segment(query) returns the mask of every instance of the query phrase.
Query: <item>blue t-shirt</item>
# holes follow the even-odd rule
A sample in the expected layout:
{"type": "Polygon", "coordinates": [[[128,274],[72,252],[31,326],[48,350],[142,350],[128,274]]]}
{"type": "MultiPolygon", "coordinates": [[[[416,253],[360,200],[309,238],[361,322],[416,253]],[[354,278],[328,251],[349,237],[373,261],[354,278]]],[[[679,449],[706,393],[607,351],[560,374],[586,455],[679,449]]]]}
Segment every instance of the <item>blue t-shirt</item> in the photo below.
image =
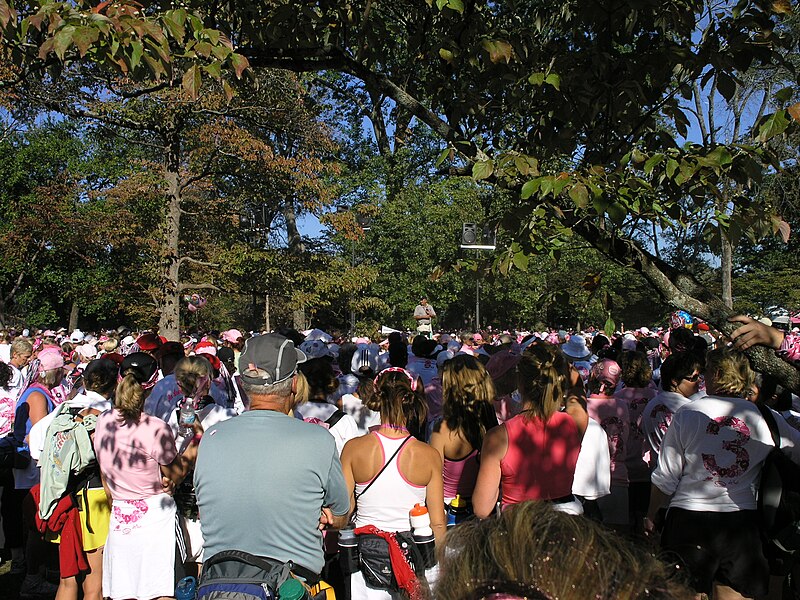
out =
{"type": "Polygon", "coordinates": [[[253,410],[213,426],[206,431],[199,447],[194,479],[206,559],[224,550],[239,550],[285,562],[289,560],[316,573],[323,569],[322,535],[318,527],[322,507],[329,507],[336,516],[348,513],[350,495],[346,487],[334,439],[327,430],[313,423],[307,423],[275,411],[253,410]]]}

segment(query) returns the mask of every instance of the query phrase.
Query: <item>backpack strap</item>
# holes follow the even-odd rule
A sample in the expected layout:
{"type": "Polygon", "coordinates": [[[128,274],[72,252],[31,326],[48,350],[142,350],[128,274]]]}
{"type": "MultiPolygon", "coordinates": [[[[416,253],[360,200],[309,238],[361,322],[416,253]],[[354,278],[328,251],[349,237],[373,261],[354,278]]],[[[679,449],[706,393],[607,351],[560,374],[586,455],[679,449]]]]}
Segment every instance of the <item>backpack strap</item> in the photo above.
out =
{"type": "Polygon", "coordinates": [[[778,430],[778,427],[771,409],[765,405],[757,402],[756,406],[769,427],[775,448],[780,450],[781,446],[780,437],[778,430]]]}
{"type": "Polygon", "coordinates": [[[409,434],[389,459],[375,476],[372,480],[362,492],[358,494],[355,494],[355,498],[356,504],[360,497],[364,495],[375,482],[379,477],[391,463],[408,441],[414,437],[409,434]]]}
{"type": "Polygon", "coordinates": [[[262,569],[274,583],[275,590],[287,579],[290,572],[302,577],[311,586],[316,585],[320,579],[319,575],[304,567],[295,564],[291,561],[284,563],[274,559],[254,555],[245,551],[237,550],[227,550],[216,554],[204,562],[204,572],[208,572],[210,566],[229,561],[242,562],[262,569]]]}
{"type": "Polygon", "coordinates": [[[325,422],[328,426],[329,429],[331,429],[344,417],[346,413],[340,409],[336,409],[329,417],[325,422]]]}

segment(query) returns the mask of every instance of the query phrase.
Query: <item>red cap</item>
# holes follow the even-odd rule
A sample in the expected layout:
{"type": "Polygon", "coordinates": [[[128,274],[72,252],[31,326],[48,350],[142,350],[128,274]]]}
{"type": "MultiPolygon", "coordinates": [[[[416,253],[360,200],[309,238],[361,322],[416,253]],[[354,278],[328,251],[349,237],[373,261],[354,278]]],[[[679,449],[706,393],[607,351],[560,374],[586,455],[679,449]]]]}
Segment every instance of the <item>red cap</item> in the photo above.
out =
{"type": "Polygon", "coordinates": [[[420,516],[428,513],[427,507],[423,504],[418,503],[411,509],[410,514],[412,516],[420,516]]]}

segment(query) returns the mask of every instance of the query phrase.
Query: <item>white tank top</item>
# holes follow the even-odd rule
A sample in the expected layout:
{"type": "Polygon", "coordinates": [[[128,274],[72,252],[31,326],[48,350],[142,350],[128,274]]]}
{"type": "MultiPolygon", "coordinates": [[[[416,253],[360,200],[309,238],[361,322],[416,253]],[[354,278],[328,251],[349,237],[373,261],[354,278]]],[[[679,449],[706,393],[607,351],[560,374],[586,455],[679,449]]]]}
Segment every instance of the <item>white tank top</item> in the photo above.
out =
{"type": "MultiPolygon", "coordinates": [[[[358,498],[357,503],[356,527],[372,525],[384,531],[393,532],[410,530],[409,512],[415,504],[426,502],[426,486],[418,486],[408,481],[399,470],[399,460],[406,448],[404,446],[364,495],[358,498]]],[[[375,432],[376,436],[380,443],[383,455],[383,465],[389,459],[407,438],[392,439],[375,432]]],[[[369,485],[370,481],[363,483],[356,483],[355,491],[356,497],[369,485]]]]}

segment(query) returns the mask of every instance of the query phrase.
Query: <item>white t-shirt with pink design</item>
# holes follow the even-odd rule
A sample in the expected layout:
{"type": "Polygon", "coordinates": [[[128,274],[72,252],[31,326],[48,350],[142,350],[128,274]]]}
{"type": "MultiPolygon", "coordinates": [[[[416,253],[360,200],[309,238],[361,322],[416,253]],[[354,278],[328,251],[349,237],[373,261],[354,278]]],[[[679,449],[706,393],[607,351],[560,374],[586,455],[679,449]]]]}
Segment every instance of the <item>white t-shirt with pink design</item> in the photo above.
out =
{"type": "MultiPolygon", "coordinates": [[[[729,512],[756,509],[756,490],[762,464],[773,447],[772,436],[768,425],[754,404],[744,399],[707,396],[685,406],[676,412],[662,442],[657,467],[652,476],[652,483],[665,493],[672,496],[670,506],[696,511],[729,512]]],[[[789,426],[779,414],[775,413],[782,449],[793,461],[800,464],[800,433],[789,426]]]]}
{"type": "Polygon", "coordinates": [[[676,392],[661,391],[647,404],[641,416],[642,429],[652,451],[651,456],[651,464],[654,469],[663,439],[671,423],[673,416],[677,410],[690,402],[691,400],[676,392]]]}

